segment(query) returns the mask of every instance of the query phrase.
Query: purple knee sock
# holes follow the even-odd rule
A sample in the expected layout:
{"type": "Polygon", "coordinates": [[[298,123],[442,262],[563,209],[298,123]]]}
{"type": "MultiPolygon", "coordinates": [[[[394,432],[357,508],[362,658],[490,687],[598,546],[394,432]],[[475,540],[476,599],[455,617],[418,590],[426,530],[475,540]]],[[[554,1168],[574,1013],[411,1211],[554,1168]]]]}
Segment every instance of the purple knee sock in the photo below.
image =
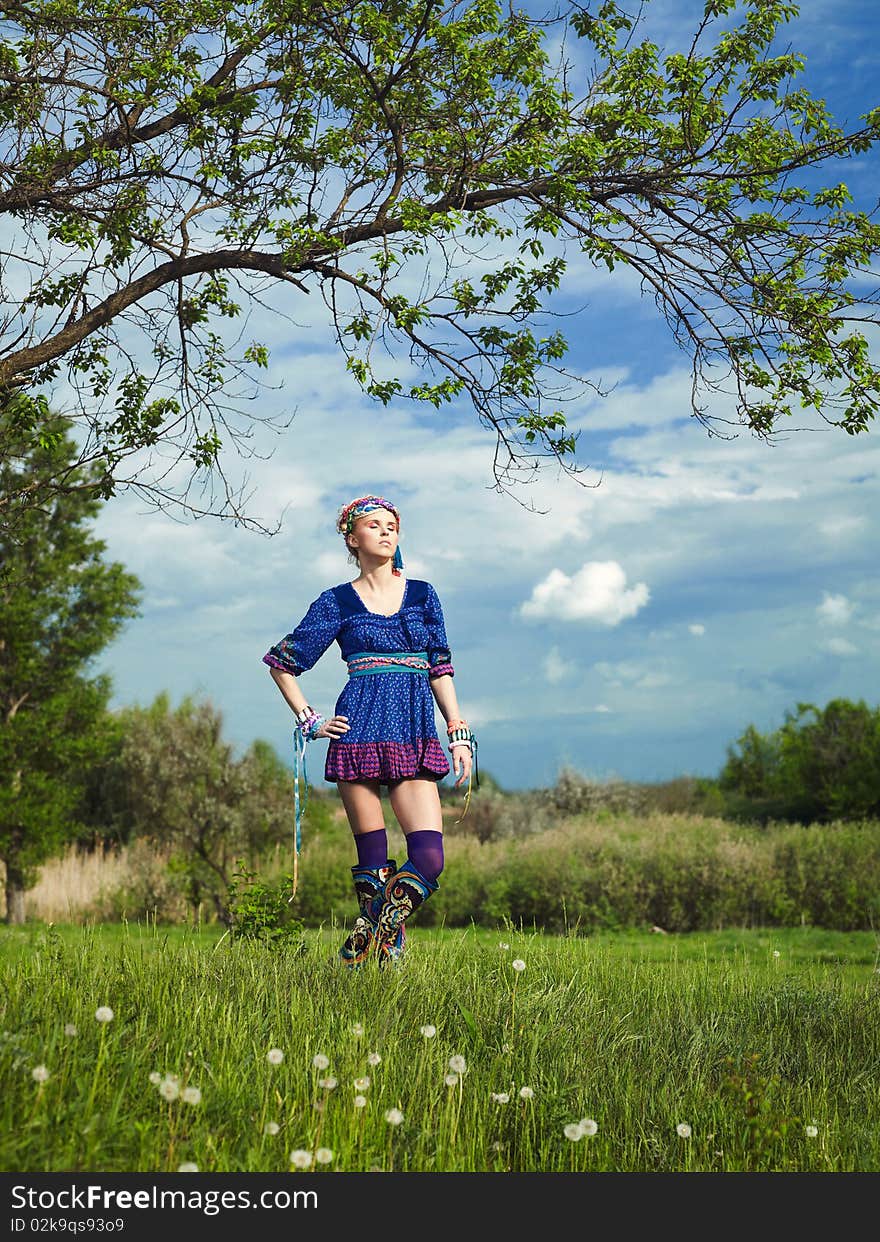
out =
{"type": "Polygon", "coordinates": [[[421,830],[408,833],[406,839],[409,859],[426,880],[436,882],[444,866],[443,834],[438,831],[421,830]]]}
{"type": "Polygon", "coordinates": [[[388,860],[387,853],[387,834],[385,828],[353,835],[358,857],[358,865],[362,867],[377,868],[385,866],[388,860]]]}

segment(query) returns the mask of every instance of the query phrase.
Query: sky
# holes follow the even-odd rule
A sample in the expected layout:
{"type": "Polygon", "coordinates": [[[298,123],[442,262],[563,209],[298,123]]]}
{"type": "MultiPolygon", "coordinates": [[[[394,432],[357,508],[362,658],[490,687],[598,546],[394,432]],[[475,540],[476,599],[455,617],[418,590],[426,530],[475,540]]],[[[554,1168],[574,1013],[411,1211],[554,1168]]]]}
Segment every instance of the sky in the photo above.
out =
{"type": "MultiPolygon", "coordinates": [[[[151,701],[160,692],[209,698],[223,712],[225,735],[240,749],[262,737],[292,760],[292,717],[261,659],[266,650],[294,627],[321,590],[356,576],[335,529],[336,512],[352,496],[376,492],[400,506],[405,573],[434,583],[443,604],[460,708],[478,737],[480,767],[509,790],[547,786],[568,766],[594,780],[661,781],[684,775],[718,775],[729,747],[749,724],[769,732],[803,701],[821,705],[838,696],[876,703],[880,672],[880,581],[877,577],[879,429],[856,437],[805,421],[769,446],[744,432],[730,439],[710,435],[689,413],[689,366],[650,302],[626,273],[610,278],[576,263],[565,290],[576,313],[566,323],[572,367],[600,379],[610,395],[588,394],[568,411],[584,472],[575,480],[549,465],[535,484],[512,497],[493,490],[493,440],[465,403],[436,412],[401,401],[382,408],[361,395],[328,332],[319,298],[304,299],[285,286],[266,310],[255,310],[248,331],[273,349],[261,413],[295,414],[285,433],[259,442],[265,457],[247,462],[252,515],[281,532],[269,535],[212,519],[180,520],[124,493],[106,504],[96,525],[110,558],[121,561],[143,584],[141,612],[101,656],[100,667],[112,675],[114,707],[151,701]]],[[[809,1],[787,31],[790,44],[808,58],[802,81],[849,128],[875,103],[878,60],[873,3],[809,1]]],[[[310,703],[330,715],[346,670],[334,645],[303,681],[310,703]]],[[[649,17],[660,41],[681,42],[702,5],[654,0],[649,17]]],[[[857,190],[860,208],[875,205],[878,161],[871,154],[835,173],[857,190]]],[[[310,750],[310,771],[322,770],[326,741],[310,750]]],[[[729,409],[720,397],[710,412],[723,418],[729,409]]]]}

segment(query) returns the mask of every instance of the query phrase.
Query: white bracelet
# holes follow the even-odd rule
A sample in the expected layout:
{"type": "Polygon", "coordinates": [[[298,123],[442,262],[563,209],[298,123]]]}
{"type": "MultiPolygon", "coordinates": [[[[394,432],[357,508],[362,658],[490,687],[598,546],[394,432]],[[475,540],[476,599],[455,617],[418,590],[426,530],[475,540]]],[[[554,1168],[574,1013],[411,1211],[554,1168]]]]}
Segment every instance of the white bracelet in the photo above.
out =
{"type": "Polygon", "coordinates": [[[460,740],[454,742],[450,744],[449,749],[451,751],[457,746],[466,746],[469,750],[472,749],[470,741],[464,740],[460,740]]]}

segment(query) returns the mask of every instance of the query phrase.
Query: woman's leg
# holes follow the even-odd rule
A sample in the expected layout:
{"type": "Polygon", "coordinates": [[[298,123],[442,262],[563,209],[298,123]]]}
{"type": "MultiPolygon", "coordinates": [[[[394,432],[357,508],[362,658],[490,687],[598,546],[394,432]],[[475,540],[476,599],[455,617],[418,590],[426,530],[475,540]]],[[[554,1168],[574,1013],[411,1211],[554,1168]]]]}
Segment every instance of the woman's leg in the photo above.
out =
{"type": "Polygon", "coordinates": [[[378,781],[337,782],[337,787],[354,837],[359,866],[378,867],[384,865],[387,859],[387,839],[378,781]]]}
{"type": "Polygon", "coordinates": [[[423,878],[435,885],[444,865],[441,806],[436,781],[416,778],[398,782],[390,791],[390,798],[393,811],[406,837],[409,861],[423,878]]]}

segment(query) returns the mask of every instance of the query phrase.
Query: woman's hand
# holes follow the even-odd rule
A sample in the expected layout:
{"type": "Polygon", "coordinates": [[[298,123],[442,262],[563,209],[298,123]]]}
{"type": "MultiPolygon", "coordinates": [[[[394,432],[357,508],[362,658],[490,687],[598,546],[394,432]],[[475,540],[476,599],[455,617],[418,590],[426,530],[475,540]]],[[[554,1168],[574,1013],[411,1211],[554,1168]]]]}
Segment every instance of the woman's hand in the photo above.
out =
{"type": "Polygon", "coordinates": [[[471,773],[473,760],[471,747],[465,744],[456,745],[451,749],[453,770],[457,777],[455,784],[456,789],[469,778],[471,773]]]}
{"type": "Polygon", "coordinates": [[[347,717],[343,715],[337,715],[325,720],[316,734],[316,738],[338,738],[348,731],[350,727],[347,722],[347,717]]]}

